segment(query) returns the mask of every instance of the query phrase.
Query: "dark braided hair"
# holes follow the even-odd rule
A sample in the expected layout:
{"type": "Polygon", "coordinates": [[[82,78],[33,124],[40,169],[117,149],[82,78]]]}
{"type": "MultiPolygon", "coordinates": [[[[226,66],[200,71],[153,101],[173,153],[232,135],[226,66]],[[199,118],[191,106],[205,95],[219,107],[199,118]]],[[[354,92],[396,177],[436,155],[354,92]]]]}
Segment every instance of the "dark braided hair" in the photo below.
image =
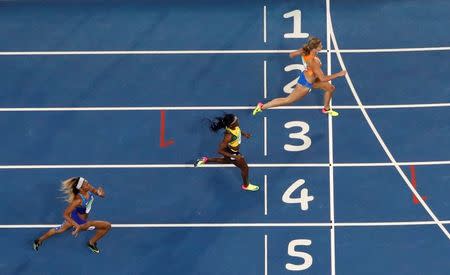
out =
{"type": "Polygon", "coordinates": [[[209,127],[211,131],[216,132],[223,128],[228,127],[232,124],[235,118],[235,115],[233,114],[225,114],[221,117],[215,117],[213,120],[209,120],[209,127]]]}

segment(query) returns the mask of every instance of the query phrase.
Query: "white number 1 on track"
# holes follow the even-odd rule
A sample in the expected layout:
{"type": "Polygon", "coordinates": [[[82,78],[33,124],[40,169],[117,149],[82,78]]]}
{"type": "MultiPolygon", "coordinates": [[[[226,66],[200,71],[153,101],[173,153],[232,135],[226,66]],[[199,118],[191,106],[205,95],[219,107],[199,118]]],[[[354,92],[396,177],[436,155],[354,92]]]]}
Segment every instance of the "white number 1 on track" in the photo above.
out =
{"type": "Polygon", "coordinates": [[[302,33],[301,30],[301,11],[299,10],[293,10],[293,11],[286,13],[282,16],[285,18],[289,18],[293,17],[293,32],[291,33],[286,33],[284,34],[284,38],[307,38],[309,37],[309,33],[302,33]]]}

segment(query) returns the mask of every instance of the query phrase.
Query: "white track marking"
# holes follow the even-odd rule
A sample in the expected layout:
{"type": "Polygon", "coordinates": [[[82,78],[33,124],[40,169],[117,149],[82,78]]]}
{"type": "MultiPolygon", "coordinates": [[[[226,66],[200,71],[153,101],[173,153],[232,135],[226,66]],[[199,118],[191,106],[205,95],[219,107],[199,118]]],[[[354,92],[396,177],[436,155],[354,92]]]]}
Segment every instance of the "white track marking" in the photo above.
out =
{"type": "MultiPolygon", "coordinates": [[[[450,51],[450,47],[423,47],[421,48],[398,48],[378,49],[345,49],[339,50],[339,52],[344,53],[389,53],[410,52],[419,52],[440,51],[450,51]]],[[[337,51],[336,50],[332,50],[332,52],[336,53],[337,51]]]]}
{"type": "Polygon", "coordinates": [[[268,146],[268,138],[267,133],[268,129],[266,128],[268,128],[268,124],[267,117],[264,117],[264,131],[263,135],[264,141],[264,156],[267,156],[268,152],[267,150],[268,146]]]}
{"type": "Polygon", "coordinates": [[[264,60],[264,77],[263,82],[264,80],[263,87],[263,91],[264,93],[263,96],[265,100],[267,97],[267,60],[264,60]]]}
{"type": "MultiPolygon", "coordinates": [[[[74,165],[0,165],[0,170],[31,169],[150,169],[173,168],[194,168],[193,164],[78,164],[74,165]]],[[[399,165],[400,166],[408,166],[413,165],[418,166],[441,165],[450,165],[450,160],[445,161],[411,162],[383,163],[334,163],[333,167],[386,167],[399,165]]],[[[325,168],[329,167],[329,163],[250,163],[248,167],[259,168],[299,168],[303,167],[316,168],[325,168]]],[[[194,169],[213,168],[235,168],[235,166],[231,164],[205,164],[207,165],[194,169]]]]}
{"type": "MultiPolygon", "coordinates": [[[[130,51],[122,50],[124,51],[44,51],[0,51],[0,56],[49,56],[72,55],[192,55],[215,54],[287,54],[298,49],[280,50],[273,49],[275,50],[152,50],[130,51]]],[[[450,47],[424,47],[420,48],[400,48],[378,49],[343,49],[339,51],[342,53],[381,53],[392,52],[396,53],[401,52],[419,52],[442,51],[450,51],[450,47]]],[[[322,49],[321,53],[325,53],[326,51],[322,49]]],[[[336,53],[335,49],[330,52],[336,53]]]]}
{"type": "MultiPolygon", "coordinates": [[[[337,167],[374,167],[391,166],[395,166],[395,164],[393,163],[335,163],[334,166],[337,167]]],[[[446,160],[448,161],[431,161],[411,162],[397,162],[398,165],[403,166],[408,166],[412,165],[419,166],[440,165],[450,165],[450,160],[446,160]]]]}
{"type": "MultiPolygon", "coordinates": [[[[415,195],[423,207],[432,218],[449,240],[450,238],[450,234],[446,228],[429,207],[418,192],[412,185],[408,178],[398,164],[388,148],[387,147],[367,113],[354,87],[351,79],[348,72],[345,77],[355,99],[360,107],[360,109],[374,134],[388,157],[413,194],[415,195]]],[[[330,19],[329,24],[331,35],[332,40],[334,45],[339,62],[343,70],[346,70],[346,67],[341,55],[334,32],[330,14],[328,15],[330,19]]]]}
{"type": "MultiPolygon", "coordinates": [[[[171,223],[173,224],[168,223],[164,224],[113,224],[112,227],[119,228],[242,228],[287,227],[330,227],[332,223],[171,223]]],[[[436,222],[432,221],[408,221],[404,222],[350,222],[334,223],[335,227],[383,227],[406,226],[421,226],[436,225],[436,222]]],[[[0,225],[0,229],[25,229],[48,228],[59,226],[61,224],[4,224],[0,225]]],[[[442,220],[442,224],[450,224],[450,220],[442,220]]]]}
{"type": "MultiPolygon", "coordinates": [[[[252,110],[255,106],[153,106],[148,106],[144,107],[53,107],[7,108],[0,108],[0,112],[51,112],[74,111],[157,111],[164,110],[183,111],[206,110],[252,110]]],[[[387,109],[410,108],[435,108],[450,107],[450,103],[432,103],[428,104],[410,104],[388,105],[364,105],[365,109],[387,109]]],[[[319,110],[324,107],[320,105],[314,106],[286,106],[271,108],[271,110],[319,110]]],[[[361,107],[354,105],[333,105],[333,108],[343,110],[358,109],[361,107]]]]}
{"type": "Polygon", "coordinates": [[[268,275],[268,235],[266,234],[265,233],[264,244],[265,251],[264,256],[264,274],[267,275],[268,275]]]}
{"type": "MultiPolygon", "coordinates": [[[[0,169],[8,170],[15,169],[81,169],[134,169],[150,169],[173,168],[194,168],[193,164],[105,164],[107,165],[99,164],[82,164],[78,165],[0,165],[0,169]]],[[[266,164],[248,164],[249,167],[260,168],[268,168],[311,167],[328,167],[327,163],[319,164],[321,163],[303,163],[305,164],[297,163],[268,163],[266,164]]],[[[235,166],[231,164],[207,164],[199,168],[194,169],[211,168],[235,168],[235,166]]]]}
{"type": "MultiPolygon", "coordinates": [[[[336,275],[335,237],[335,220],[334,197],[334,166],[333,143],[333,117],[330,115],[328,115],[329,151],[329,188],[330,210],[330,220],[331,224],[330,235],[330,255],[331,271],[331,275],[336,275]]],[[[327,56],[327,74],[331,76],[331,46],[330,27],[329,23],[330,19],[328,15],[330,10],[330,0],[326,0],[326,22],[327,56]]],[[[332,103],[330,100],[330,106],[332,103]]]]}
{"type": "Polygon", "coordinates": [[[268,213],[268,203],[267,198],[268,192],[267,187],[268,189],[267,175],[264,175],[264,215],[267,215],[268,213]]]}
{"type": "Polygon", "coordinates": [[[264,43],[267,43],[267,9],[266,5],[264,5],[263,12],[263,39],[264,43]]]}

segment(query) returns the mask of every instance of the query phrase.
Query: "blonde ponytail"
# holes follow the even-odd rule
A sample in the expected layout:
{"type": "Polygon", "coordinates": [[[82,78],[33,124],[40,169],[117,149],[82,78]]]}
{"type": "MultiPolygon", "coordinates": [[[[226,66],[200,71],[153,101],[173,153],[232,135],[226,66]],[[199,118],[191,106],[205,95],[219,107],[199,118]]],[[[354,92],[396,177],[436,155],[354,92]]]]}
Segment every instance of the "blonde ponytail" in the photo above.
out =
{"type": "Polygon", "coordinates": [[[73,177],[66,180],[61,183],[61,187],[60,189],[66,196],[64,197],[65,201],[69,202],[70,203],[74,200],[75,196],[79,193],[79,190],[75,188],[78,180],[78,177],[73,177]]]}

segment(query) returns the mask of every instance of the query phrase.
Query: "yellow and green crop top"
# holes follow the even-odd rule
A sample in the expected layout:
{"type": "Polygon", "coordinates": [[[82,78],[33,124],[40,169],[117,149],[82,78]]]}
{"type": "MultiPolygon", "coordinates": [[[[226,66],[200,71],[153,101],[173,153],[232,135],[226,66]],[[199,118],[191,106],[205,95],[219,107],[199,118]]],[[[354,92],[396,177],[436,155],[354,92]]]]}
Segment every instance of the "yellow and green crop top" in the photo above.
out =
{"type": "Polygon", "coordinates": [[[229,147],[234,147],[232,148],[238,147],[241,143],[241,131],[240,127],[237,126],[233,129],[227,127],[225,128],[226,132],[226,133],[230,133],[232,135],[232,139],[231,140],[228,144],[229,147]]]}

